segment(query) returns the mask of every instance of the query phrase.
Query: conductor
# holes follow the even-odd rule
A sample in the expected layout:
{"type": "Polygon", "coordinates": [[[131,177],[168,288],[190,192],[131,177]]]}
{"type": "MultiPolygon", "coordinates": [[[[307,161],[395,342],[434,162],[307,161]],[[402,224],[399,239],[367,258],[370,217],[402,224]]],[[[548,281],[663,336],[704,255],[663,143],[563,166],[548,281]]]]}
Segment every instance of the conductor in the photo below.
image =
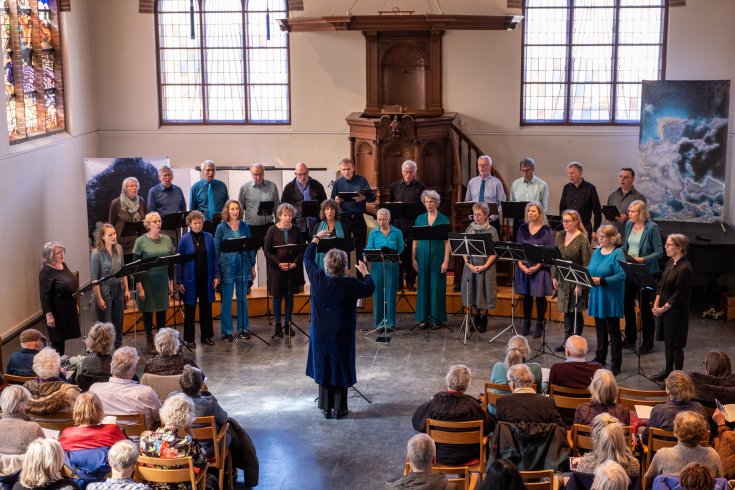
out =
{"type": "Polygon", "coordinates": [[[360,261],[356,268],[363,276],[362,280],[346,275],[348,261],[346,253],[338,249],[332,249],[324,256],[324,271],[314,261],[319,240],[329,235],[329,230],[322,230],[313,237],[304,254],[304,263],[311,286],[311,318],[310,341],[306,369],[306,375],[312,378],[319,386],[319,406],[325,418],[343,418],[348,414],[347,397],[347,388],[356,384],[355,347],[356,309],[357,299],[369,297],[374,291],[375,287],[365,263],[360,261]]]}

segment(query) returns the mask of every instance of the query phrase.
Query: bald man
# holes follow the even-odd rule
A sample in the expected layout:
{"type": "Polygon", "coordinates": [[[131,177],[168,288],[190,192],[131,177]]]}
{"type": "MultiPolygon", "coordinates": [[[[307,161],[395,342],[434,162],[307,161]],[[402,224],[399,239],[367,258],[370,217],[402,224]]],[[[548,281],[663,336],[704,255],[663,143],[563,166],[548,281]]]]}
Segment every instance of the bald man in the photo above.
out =
{"type": "Polygon", "coordinates": [[[326,193],[322,184],[310,177],[307,165],[303,162],[298,162],[294,170],[295,178],[284,187],[281,198],[281,203],[288,203],[292,205],[296,208],[297,212],[295,219],[295,223],[299,228],[304,238],[309,242],[311,235],[311,231],[317,222],[319,217],[314,217],[304,218],[302,215],[302,203],[305,201],[316,201],[320,203],[327,199],[326,193]]]}

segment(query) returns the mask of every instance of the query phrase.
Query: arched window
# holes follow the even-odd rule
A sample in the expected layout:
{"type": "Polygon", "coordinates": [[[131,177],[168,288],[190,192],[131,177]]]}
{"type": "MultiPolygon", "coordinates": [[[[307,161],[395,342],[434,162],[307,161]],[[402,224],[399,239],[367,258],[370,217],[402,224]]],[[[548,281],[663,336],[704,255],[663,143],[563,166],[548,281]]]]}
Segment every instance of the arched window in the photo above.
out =
{"type": "Polygon", "coordinates": [[[161,124],[288,124],[290,120],[288,34],[278,28],[277,19],[287,18],[286,0],[158,0],[156,12],[160,108],[161,124]]]}
{"type": "Polygon", "coordinates": [[[34,138],[56,133],[64,130],[63,83],[62,63],[60,45],[58,7],[55,0],[5,0],[0,6],[0,35],[3,47],[7,126],[10,143],[15,144],[34,138]]]}

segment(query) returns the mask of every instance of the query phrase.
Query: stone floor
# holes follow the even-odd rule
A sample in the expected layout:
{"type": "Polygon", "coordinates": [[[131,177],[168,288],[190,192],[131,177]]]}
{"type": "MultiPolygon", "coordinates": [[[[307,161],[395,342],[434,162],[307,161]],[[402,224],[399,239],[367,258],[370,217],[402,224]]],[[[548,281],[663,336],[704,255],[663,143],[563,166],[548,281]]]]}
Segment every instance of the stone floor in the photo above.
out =
{"type": "MultiPolygon", "coordinates": [[[[219,342],[214,346],[198,346],[194,355],[206,374],[208,386],[228,412],[242,423],[255,441],[260,462],[260,489],[303,489],[382,488],[382,482],[401,476],[407,440],[415,433],[411,425],[411,416],[415,408],[444,387],[444,377],[449,365],[461,363],[471,367],[474,377],[468,393],[477,396],[494,363],[503,359],[503,346],[511,334],[505,333],[491,344],[487,340],[508,325],[509,318],[491,318],[489,330],[478,343],[474,337],[465,345],[457,337],[462,316],[450,316],[449,325],[455,330],[430,331],[428,340],[424,332],[407,330],[413,323],[413,316],[399,314],[398,327],[390,343],[376,343],[373,336],[358,335],[357,352],[358,391],[349,391],[349,417],[342,420],[325,420],[316,406],[317,387],[304,373],[308,339],[299,333],[289,350],[281,338],[268,346],[254,338],[249,341],[239,341],[228,354],[226,342],[219,342]]],[[[724,349],[734,359],[735,322],[705,321],[692,316],[685,365],[685,370],[699,370],[705,353],[713,348],[724,349]]],[[[649,376],[663,369],[662,345],[657,343],[655,351],[641,358],[641,367],[649,376]]],[[[251,328],[269,341],[273,331],[266,318],[251,319],[251,328]]],[[[621,379],[636,371],[637,357],[625,349],[621,379]]],[[[563,327],[555,323],[547,326],[547,341],[552,348],[560,343],[563,327]]],[[[637,375],[620,383],[628,387],[654,388],[655,384],[637,375]]],[[[17,337],[3,345],[3,359],[7,360],[18,345],[17,337]]],[[[372,324],[372,314],[359,314],[358,329],[366,329],[372,324]]],[[[67,354],[81,353],[81,341],[68,341],[67,354]]],[[[536,359],[545,367],[550,367],[557,359],[547,354],[536,359]]],[[[587,327],[584,332],[592,350],[596,347],[593,328],[587,327]]],[[[308,317],[299,314],[295,319],[308,333],[308,317]]],[[[124,342],[131,346],[136,340],[129,333],[124,342]]],[[[144,347],[144,336],[138,335],[137,346],[144,347]]],[[[541,342],[533,340],[531,344],[535,350],[541,342]]]]}

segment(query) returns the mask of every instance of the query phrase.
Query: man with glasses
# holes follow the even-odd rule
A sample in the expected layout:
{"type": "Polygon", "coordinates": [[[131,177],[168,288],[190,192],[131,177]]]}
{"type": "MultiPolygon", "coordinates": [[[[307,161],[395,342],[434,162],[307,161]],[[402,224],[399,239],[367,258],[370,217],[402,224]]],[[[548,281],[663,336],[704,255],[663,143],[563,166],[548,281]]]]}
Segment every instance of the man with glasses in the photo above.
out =
{"type": "MultiPolygon", "coordinates": [[[[524,157],[520,163],[520,170],[522,177],[515,180],[511,185],[509,201],[514,202],[540,202],[546,215],[549,211],[549,197],[548,186],[546,182],[534,175],[535,169],[535,161],[529,157],[524,157]]],[[[513,219],[513,234],[514,240],[517,235],[518,230],[523,221],[519,219],[513,219]]]]}
{"type": "Polygon", "coordinates": [[[627,211],[630,204],[637,200],[647,203],[646,197],[633,187],[635,176],[635,171],[631,168],[627,167],[620,170],[619,179],[620,187],[609,195],[607,202],[607,206],[616,206],[618,210],[618,214],[613,222],[608,222],[616,227],[621,236],[625,236],[625,228],[628,217],[627,211]]]}
{"type": "Polygon", "coordinates": [[[327,199],[325,190],[322,184],[309,176],[309,170],[307,166],[304,162],[298,162],[295,168],[295,179],[286,185],[281,196],[281,202],[293,205],[297,211],[297,215],[294,217],[295,223],[299,228],[302,234],[302,237],[309,241],[311,237],[311,231],[318,221],[318,217],[303,218],[302,202],[307,201],[316,201],[320,203],[327,199]]]}
{"type": "Polygon", "coordinates": [[[243,220],[249,225],[252,238],[264,238],[269,227],[275,222],[274,213],[279,205],[279,196],[277,187],[275,183],[264,179],[265,167],[260,163],[254,163],[250,168],[252,180],[242,185],[239,194],[239,201],[243,209],[244,216],[243,220]],[[267,202],[273,201],[273,213],[266,215],[258,215],[258,210],[261,202],[267,202]]]}

